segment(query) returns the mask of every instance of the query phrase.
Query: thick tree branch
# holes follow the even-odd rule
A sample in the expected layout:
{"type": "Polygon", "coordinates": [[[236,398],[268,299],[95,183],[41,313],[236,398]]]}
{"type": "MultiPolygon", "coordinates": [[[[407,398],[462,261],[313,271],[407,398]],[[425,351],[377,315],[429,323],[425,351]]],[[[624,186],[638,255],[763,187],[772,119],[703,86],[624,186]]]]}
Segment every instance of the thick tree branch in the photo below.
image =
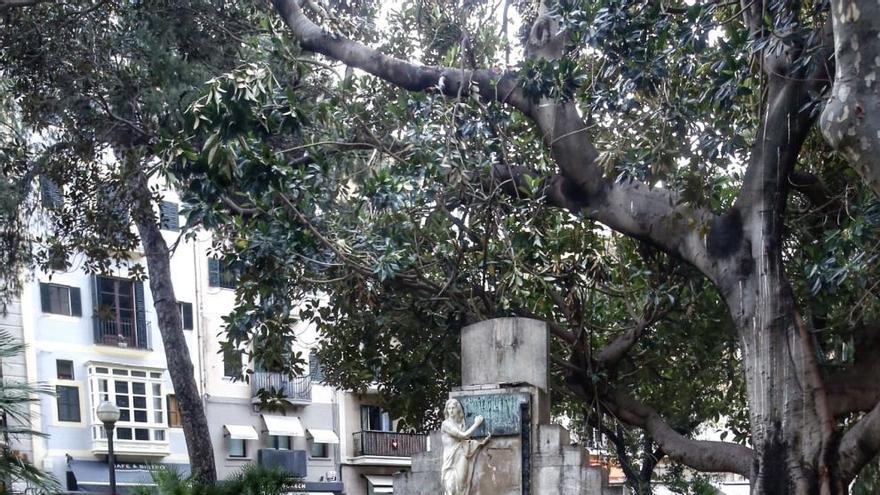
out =
{"type": "Polygon", "coordinates": [[[327,33],[305,16],[296,0],[272,0],[277,10],[303,48],[342,62],[352,67],[358,68],[409,91],[438,91],[447,96],[456,97],[470,95],[471,85],[476,85],[483,97],[495,99],[528,113],[531,105],[516,86],[515,78],[487,70],[467,70],[422,66],[388,56],[359,43],[327,33]]]}
{"type": "Polygon", "coordinates": [[[586,128],[572,102],[559,103],[545,100],[535,102],[526,98],[517,86],[514,75],[485,70],[467,70],[422,66],[388,56],[359,43],[326,33],[306,17],[295,0],[273,0],[276,8],[303,47],[367,72],[409,91],[438,91],[452,98],[466,95],[474,85],[478,87],[481,96],[513,106],[534,120],[540,129],[564,180],[555,178],[548,183],[549,198],[567,207],[579,207],[583,214],[627,235],[643,240],[674,256],[690,262],[714,279],[714,267],[706,254],[702,230],[715,219],[711,212],[683,205],[671,191],[651,188],[636,180],[615,181],[606,179],[595,161],[598,154],[586,136],[586,128]]]}
{"type": "Polygon", "coordinates": [[[565,369],[568,373],[567,385],[572,392],[588,400],[598,399],[604,409],[624,423],[640,428],[653,438],[659,449],[672,459],[699,471],[708,472],[730,472],[751,479],[754,456],[754,450],[741,445],[727,442],[698,440],[692,439],[678,432],[663,419],[658,412],[649,406],[603,383],[594,384],[588,370],[556,357],[552,357],[552,361],[565,369]]]}
{"type": "Polygon", "coordinates": [[[741,445],[727,442],[695,440],[680,434],[661,418],[657,412],[648,406],[617,391],[612,390],[602,396],[603,405],[613,414],[623,421],[646,430],[662,450],[671,458],[699,471],[708,472],[728,472],[735,473],[747,478],[751,477],[753,451],[741,445]]]}
{"type": "Polygon", "coordinates": [[[857,475],[860,470],[880,452],[880,404],[877,404],[865,417],[860,420],[848,431],[842,437],[838,451],[839,461],[838,469],[840,478],[844,481],[844,487],[857,475]]]}
{"type": "Polygon", "coordinates": [[[599,368],[609,368],[613,367],[623,359],[644,333],[660,317],[662,313],[657,311],[655,307],[651,306],[646,306],[644,313],[638,320],[634,326],[607,344],[596,356],[596,361],[599,368]]]}

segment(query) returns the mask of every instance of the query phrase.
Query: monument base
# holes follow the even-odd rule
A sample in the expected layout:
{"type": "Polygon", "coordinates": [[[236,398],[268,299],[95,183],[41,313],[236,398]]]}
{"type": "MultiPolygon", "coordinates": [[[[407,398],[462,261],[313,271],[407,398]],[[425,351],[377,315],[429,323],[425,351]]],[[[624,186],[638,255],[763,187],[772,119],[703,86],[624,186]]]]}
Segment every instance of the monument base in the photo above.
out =
{"type": "MultiPolygon", "coordinates": [[[[450,393],[450,398],[458,399],[464,406],[467,413],[471,403],[476,410],[486,412],[487,404],[519,403],[523,405],[522,426],[517,432],[501,430],[502,436],[496,432],[475,458],[469,495],[601,495],[607,482],[601,469],[589,465],[589,455],[583,448],[571,445],[568,431],[560,425],[543,423],[537,411],[546,408],[546,398],[539,388],[528,385],[521,384],[514,386],[470,386],[456,389],[450,393]]],[[[441,475],[443,462],[441,432],[431,433],[428,451],[413,455],[411,471],[394,474],[394,495],[444,495],[441,475]]],[[[474,438],[484,438],[485,433],[478,430],[474,438]]],[[[499,429],[497,417],[495,428],[499,429]]]]}
{"type": "Polygon", "coordinates": [[[519,318],[501,318],[477,323],[462,330],[462,368],[463,386],[452,390],[444,407],[444,419],[441,430],[431,434],[428,451],[413,455],[411,471],[394,474],[393,491],[394,495],[601,495],[607,482],[602,470],[589,465],[589,453],[581,447],[571,445],[568,431],[561,426],[550,424],[549,379],[549,334],[544,322],[519,318]]]}

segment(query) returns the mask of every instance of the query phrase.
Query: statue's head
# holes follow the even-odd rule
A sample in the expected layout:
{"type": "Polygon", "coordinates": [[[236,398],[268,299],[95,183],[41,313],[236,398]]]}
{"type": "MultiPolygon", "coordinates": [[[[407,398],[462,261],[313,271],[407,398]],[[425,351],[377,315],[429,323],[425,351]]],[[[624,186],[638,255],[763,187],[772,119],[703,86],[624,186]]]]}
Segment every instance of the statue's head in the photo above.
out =
{"type": "Polygon", "coordinates": [[[451,398],[446,401],[444,410],[446,419],[451,419],[456,422],[459,423],[464,420],[464,416],[463,409],[460,403],[457,399],[451,398]]]}

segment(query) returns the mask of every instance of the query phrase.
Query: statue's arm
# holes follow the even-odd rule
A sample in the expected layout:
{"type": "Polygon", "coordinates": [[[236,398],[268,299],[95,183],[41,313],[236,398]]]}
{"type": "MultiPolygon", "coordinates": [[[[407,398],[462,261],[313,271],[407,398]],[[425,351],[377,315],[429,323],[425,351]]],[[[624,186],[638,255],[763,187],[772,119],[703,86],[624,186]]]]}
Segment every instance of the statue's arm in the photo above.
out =
{"type": "Polygon", "coordinates": [[[468,439],[469,438],[470,438],[474,431],[482,424],[484,420],[483,416],[479,415],[474,418],[476,419],[475,420],[473,424],[472,424],[470,428],[469,427],[465,433],[468,439]]]}
{"type": "Polygon", "coordinates": [[[470,438],[471,428],[467,431],[463,431],[454,425],[444,422],[441,427],[441,431],[446,434],[458,440],[467,440],[470,438]]]}

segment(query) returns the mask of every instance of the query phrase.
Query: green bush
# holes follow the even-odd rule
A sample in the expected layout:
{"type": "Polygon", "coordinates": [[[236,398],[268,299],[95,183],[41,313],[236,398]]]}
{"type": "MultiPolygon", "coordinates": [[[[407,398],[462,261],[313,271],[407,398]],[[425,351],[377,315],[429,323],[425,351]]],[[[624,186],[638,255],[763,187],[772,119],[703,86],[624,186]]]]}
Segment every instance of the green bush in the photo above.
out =
{"type": "Polygon", "coordinates": [[[276,468],[270,468],[249,464],[227,480],[220,481],[213,485],[202,484],[172,468],[161,467],[152,471],[151,475],[155,486],[144,486],[138,487],[133,491],[137,495],[279,495],[291,490],[287,488],[297,479],[276,468]]]}

